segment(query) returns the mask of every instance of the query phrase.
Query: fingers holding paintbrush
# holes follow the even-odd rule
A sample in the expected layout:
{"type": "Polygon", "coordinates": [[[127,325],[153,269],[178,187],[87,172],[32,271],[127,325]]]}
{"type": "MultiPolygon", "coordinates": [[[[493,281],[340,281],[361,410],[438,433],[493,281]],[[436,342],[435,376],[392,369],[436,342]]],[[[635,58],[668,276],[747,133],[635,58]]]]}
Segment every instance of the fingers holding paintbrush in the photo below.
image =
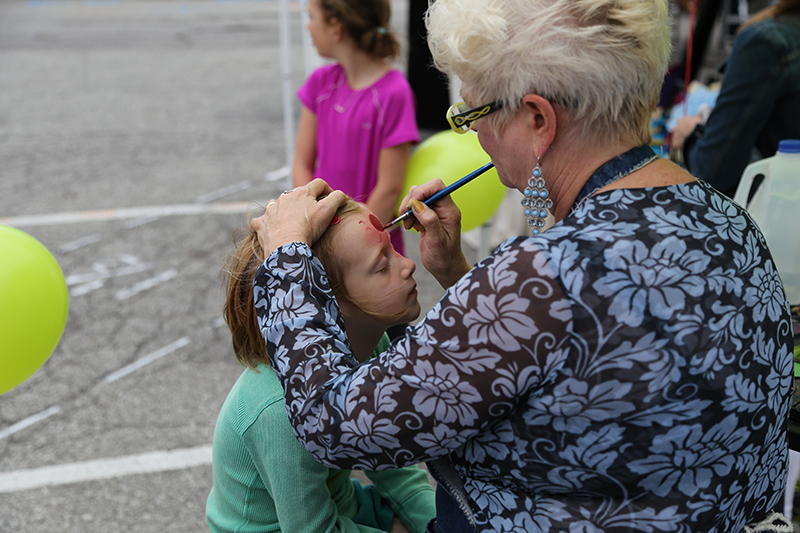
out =
{"type": "Polygon", "coordinates": [[[413,222],[411,226],[405,221],[414,215],[412,211],[408,206],[408,202],[411,195],[411,191],[424,187],[432,183],[436,184],[436,189],[431,195],[424,198],[416,198],[423,201],[425,205],[432,206],[444,198],[448,197],[453,193],[487,171],[494,167],[493,163],[489,162],[448,186],[444,187],[442,180],[433,180],[421,186],[412,186],[407,195],[401,204],[401,212],[404,213],[384,226],[384,230],[399,222],[403,221],[406,229],[413,227],[413,222]]]}
{"type": "Polygon", "coordinates": [[[449,195],[445,195],[437,201],[427,205],[421,201],[446,188],[441,180],[437,179],[422,185],[412,187],[402,203],[404,210],[410,210],[413,215],[403,220],[405,229],[414,228],[420,232],[420,253],[423,265],[437,280],[443,288],[447,288],[453,284],[471,268],[461,249],[461,212],[449,195]]]}

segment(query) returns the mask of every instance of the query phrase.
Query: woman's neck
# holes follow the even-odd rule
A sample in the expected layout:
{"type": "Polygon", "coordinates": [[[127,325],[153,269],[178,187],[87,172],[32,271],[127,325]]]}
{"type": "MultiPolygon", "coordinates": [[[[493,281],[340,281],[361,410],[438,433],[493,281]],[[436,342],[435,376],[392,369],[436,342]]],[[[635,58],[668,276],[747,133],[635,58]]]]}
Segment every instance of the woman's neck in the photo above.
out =
{"type": "MultiPolygon", "coordinates": [[[[600,147],[589,153],[575,153],[568,149],[562,152],[555,147],[551,151],[553,156],[551,162],[552,168],[559,169],[556,176],[544,174],[546,183],[551,184],[550,194],[554,201],[553,214],[556,221],[560,221],[570,213],[583,187],[600,167],[613,158],[635,147],[634,142],[606,147],[600,147]]],[[[646,165],[590,193],[615,189],[630,188],[659,187],[691,182],[695,179],[687,172],[676,165],[657,159],[652,164],[646,165]]],[[[580,143],[568,143],[567,147],[587,145],[580,143]]],[[[546,173],[545,159],[542,158],[543,168],[546,173]]],[[[549,151],[547,157],[551,157],[549,151]]]]}
{"type": "Polygon", "coordinates": [[[574,153],[571,147],[590,146],[584,142],[565,142],[558,142],[557,146],[555,142],[553,147],[542,159],[542,164],[545,181],[548,185],[550,195],[554,202],[553,215],[556,221],[563,219],[570,213],[580,192],[589,179],[598,168],[614,157],[634,147],[633,145],[619,145],[611,147],[597,147],[591,152],[574,153]],[[548,167],[552,169],[558,169],[557,174],[548,173],[548,167]]]}

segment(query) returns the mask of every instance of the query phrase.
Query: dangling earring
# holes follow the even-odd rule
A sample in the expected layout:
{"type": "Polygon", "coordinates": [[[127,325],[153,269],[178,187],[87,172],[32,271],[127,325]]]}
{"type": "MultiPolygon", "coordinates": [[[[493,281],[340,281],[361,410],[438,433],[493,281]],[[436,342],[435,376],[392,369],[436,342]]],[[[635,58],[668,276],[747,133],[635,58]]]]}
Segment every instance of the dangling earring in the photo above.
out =
{"type": "Polygon", "coordinates": [[[532,175],[528,182],[528,186],[524,191],[524,197],[521,204],[524,208],[524,213],[528,220],[528,224],[532,229],[532,234],[535,236],[540,234],[545,225],[549,210],[553,206],[553,202],[549,197],[549,192],[546,188],[545,181],[542,176],[541,158],[537,156],[537,164],[532,171],[532,175]]]}

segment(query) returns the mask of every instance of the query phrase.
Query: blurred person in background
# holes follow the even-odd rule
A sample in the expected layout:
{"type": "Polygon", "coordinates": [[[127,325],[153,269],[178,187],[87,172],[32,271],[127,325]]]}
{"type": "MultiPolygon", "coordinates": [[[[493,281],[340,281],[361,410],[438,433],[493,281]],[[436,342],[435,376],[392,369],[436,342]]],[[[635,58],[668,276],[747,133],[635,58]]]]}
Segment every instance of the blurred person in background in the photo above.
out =
{"type": "Polygon", "coordinates": [[[720,92],[713,109],[705,122],[697,114],[679,118],[672,133],[672,147],[682,150],[684,163],[694,176],[704,180],[732,199],[744,170],[752,161],[775,155],[780,140],[787,139],[800,139],[800,0],[780,0],[775,4],[758,12],[741,27],[736,37],[724,71],[720,92]]]}

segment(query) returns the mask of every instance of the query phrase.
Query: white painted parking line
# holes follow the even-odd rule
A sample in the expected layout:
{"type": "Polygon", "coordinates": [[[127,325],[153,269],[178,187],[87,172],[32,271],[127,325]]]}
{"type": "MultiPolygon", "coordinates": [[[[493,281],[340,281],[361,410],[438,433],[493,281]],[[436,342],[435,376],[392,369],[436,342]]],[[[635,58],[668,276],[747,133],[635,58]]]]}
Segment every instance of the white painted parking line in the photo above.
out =
{"type": "Polygon", "coordinates": [[[146,453],[114,458],[96,460],[0,473],[0,494],[51,486],[106,479],[131,475],[177,470],[211,464],[212,448],[209,444],[192,448],[146,453]]]}
{"type": "Polygon", "coordinates": [[[257,205],[252,202],[243,202],[224,202],[205,204],[187,204],[107,209],[10,217],[0,218],[0,224],[18,228],[98,221],[119,220],[154,217],[163,217],[167,216],[240,213],[246,213],[249,208],[257,205]]]}
{"type": "Polygon", "coordinates": [[[73,251],[83,247],[100,241],[102,238],[100,234],[93,234],[87,236],[65,244],[60,246],[60,250],[65,253],[73,251]]]}
{"type": "Polygon", "coordinates": [[[115,293],[115,298],[118,300],[123,300],[162,284],[176,277],[178,273],[176,269],[170,269],[154,277],[141,281],[126,289],[120,290],[115,293]]]}
{"type": "Polygon", "coordinates": [[[125,229],[133,229],[150,223],[161,219],[161,216],[153,216],[151,217],[135,219],[129,221],[124,224],[125,229]]]}
{"type": "MultiPolygon", "coordinates": [[[[236,184],[233,184],[197,197],[195,203],[198,204],[206,204],[215,200],[219,200],[231,194],[245,190],[251,187],[251,183],[245,180],[236,184]]],[[[160,219],[166,215],[152,216],[131,220],[125,224],[126,229],[131,229],[145,225],[160,219]]]]}
{"type": "Polygon", "coordinates": [[[110,374],[104,378],[104,382],[109,383],[113,382],[141,368],[150,363],[175,351],[189,344],[191,341],[189,337],[182,337],[176,341],[148,355],[143,357],[135,362],[120,369],[110,374]]]}
{"type": "Polygon", "coordinates": [[[91,270],[86,272],[68,275],[65,279],[68,287],[76,286],[81,284],[86,283],[99,279],[107,279],[144,272],[153,268],[152,264],[143,262],[137,257],[127,253],[123,253],[110,258],[94,262],[91,267],[91,270]]]}
{"type": "Polygon", "coordinates": [[[65,279],[71,297],[78,297],[99,289],[105,286],[105,282],[109,279],[143,272],[153,269],[153,264],[144,263],[136,257],[129,254],[121,254],[111,258],[93,263],[90,271],[68,275],[65,279]]]}
{"type": "Polygon", "coordinates": [[[60,406],[53,406],[41,412],[31,416],[0,431],[0,440],[1,440],[17,432],[22,430],[61,411],[60,406]]]}
{"type": "Polygon", "coordinates": [[[233,184],[197,197],[196,203],[203,204],[210,202],[214,200],[218,200],[239,191],[245,190],[251,187],[251,183],[245,180],[236,184],[233,184]]]}
{"type": "MultiPolygon", "coordinates": [[[[285,166],[280,168],[266,173],[265,178],[266,181],[271,182],[277,181],[284,178],[288,178],[290,175],[290,166],[285,166]]],[[[288,185],[291,187],[291,184],[288,185]]]]}
{"type": "Polygon", "coordinates": [[[105,284],[105,279],[99,279],[84,283],[74,288],[69,290],[69,296],[74,297],[82,296],[89,293],[102,288],[105,284]]]}

